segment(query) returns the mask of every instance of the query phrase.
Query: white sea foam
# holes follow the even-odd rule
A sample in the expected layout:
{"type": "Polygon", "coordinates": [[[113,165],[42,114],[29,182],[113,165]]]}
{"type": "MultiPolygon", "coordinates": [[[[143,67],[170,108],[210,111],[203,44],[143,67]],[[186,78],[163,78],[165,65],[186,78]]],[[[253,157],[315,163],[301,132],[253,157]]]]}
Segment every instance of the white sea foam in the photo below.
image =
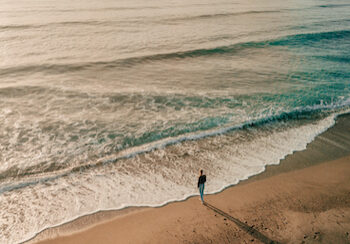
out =
{"type": "Polygon", "coordinates": [[[0,242],[16,243],[27,239],[46,228],[59,225],[72,220],[80,216],[103,210],[120,209],[130,206],[161,206],[169,202],[182,200],[197,194],[196,183],[196,175],[199,168],[203,168],[207,174],[208,182],[206,189],[206,193],[216,193],[231,185],[263,171],[266,165],[273,164],[278,164],[281,159],[295,151],[303,150],[315,137],[333,125],[335,120],[335,114],[316,122],[291,126],[284,125],[274,128],[240,130],[192,141],[188,141],[156,149],[143,154],[139,154],[121,159],[116,162],[93,168],[80,172],[73,173],[45,182],[41,182],[0,195],[0,202],[2,206],[9,206],[0,214],[0,223],[9,223],[2,230],[4,234],[0,242]]]}

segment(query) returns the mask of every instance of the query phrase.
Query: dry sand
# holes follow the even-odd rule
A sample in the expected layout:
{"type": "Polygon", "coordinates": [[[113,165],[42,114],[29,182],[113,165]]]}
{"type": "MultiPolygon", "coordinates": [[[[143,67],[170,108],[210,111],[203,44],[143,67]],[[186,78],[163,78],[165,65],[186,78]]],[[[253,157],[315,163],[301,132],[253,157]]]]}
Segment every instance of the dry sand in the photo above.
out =
{"type": "Polygon", "coordinates": [[[130,208],[119,211],[105,211],[80,218],[72,222],[56,228],[49,229],[41,233],[29,243],[51,244],[60,243],[82,243],[87,244],[130,243],[134,244],[141,243],[218,243],[222,244],[227,243],[350,243],[350,121],[349,116],[342,116],[337,121],[337,125],[320,136],[303,151],[289,156],[277,166],[269,166],[265,172],[233,187],[229,188],[218,194],[206,196],[207,205],[202,205],[198,197],[193,197],[185,201],[172,203],[160,208],[130,208]]]}

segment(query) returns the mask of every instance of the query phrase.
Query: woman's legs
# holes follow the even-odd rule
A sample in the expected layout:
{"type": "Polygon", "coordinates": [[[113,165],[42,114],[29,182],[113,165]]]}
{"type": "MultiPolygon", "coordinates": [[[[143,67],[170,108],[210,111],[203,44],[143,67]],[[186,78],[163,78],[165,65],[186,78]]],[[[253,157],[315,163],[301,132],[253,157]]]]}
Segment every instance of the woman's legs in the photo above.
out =
{"type": "Polygon", "coordinates": [[[200,184],[199,186],[200,196],[203,203],[204,201],[203,197],[204,193],[204,184],[200,184]]]}

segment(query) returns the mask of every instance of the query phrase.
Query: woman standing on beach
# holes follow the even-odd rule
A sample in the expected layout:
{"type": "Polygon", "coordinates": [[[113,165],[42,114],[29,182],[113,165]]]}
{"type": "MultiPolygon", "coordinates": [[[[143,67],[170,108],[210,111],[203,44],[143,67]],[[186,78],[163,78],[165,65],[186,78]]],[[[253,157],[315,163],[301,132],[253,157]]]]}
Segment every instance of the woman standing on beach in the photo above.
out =
{"type": "Polygon", "coordinates": [[[200,170],[200,175],[198,179],[198,186],[199,190],[202,203],[204,203],[203,194],[204,196],[204,187],[206,180],[206,175],[203,175],[203,170],[200,170]]]}

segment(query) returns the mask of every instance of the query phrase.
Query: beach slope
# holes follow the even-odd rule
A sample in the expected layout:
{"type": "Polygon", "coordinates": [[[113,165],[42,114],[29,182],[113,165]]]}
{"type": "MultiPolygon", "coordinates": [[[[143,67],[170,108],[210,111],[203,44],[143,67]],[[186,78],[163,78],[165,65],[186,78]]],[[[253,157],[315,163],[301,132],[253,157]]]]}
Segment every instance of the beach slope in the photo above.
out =
{"type": "Polygon", "coordinates": [[[201,205],[198,197],[191,198],[186,201],[169,204],[160,208],[144,208],[73,234],[39,242],[40,244],[71,243],[161,243],[276,243],[350,243],[350,156],[339,159],[303,169],[277,175],[230,188],[219,194],[206,196],[207,205],[201,205]]]}
{"type": "Polygon", "coordinates": [[[320,135],[302,151],[296,152],[288,156],[278,165],[268,166],[264,172],[225,190],[220,193],[206,196],[206,204],[202,205],[198,196],[192,197],[185,201],[172,203],[158,208],[129,208],[117,211],[102,211],[98,213],[82,217],[61,226],[47,229],[28,242],[40,244],[72,243],[76,244],[111,243],[221,243],[350,243],[350,131],[350,115],[343,115],[337,119],[335,126],[320,135]]]}

